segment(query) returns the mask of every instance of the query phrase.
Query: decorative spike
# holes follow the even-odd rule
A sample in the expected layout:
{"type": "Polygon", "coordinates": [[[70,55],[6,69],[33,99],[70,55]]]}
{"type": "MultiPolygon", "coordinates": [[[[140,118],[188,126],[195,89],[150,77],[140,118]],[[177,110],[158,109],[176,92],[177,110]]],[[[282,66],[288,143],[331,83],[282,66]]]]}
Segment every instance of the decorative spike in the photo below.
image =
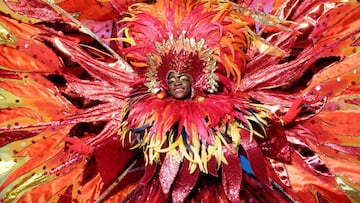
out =
{"type": "Polygon", "coordinates": [[[333,177],[335,176],[325,164],[324,162],[316,153],[312,151],[310,147],[303,143],[299,144],[293,144],[295,151],[302,159],[307,165],[307,166],[315,172],[322,175],[327,176],[333,177]]]}
{"type": "Polygon", "coordinates": [[[286,167],[286,165],[284,163],[277,161],[273,159],[269,159],[270,163],[278,178],[283,185],[290,187],[290,182],[286,167]]]}

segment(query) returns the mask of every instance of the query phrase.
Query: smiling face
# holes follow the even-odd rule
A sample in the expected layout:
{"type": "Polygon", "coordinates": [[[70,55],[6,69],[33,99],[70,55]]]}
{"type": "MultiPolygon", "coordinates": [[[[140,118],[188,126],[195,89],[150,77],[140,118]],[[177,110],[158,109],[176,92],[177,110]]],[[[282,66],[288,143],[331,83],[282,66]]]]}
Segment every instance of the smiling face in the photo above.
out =
{"type": "Polygon", "coordinates": [[[176,99],[189,99],[191,96],[191,77],[186,74],[179,74],[173,71],[169,73],[167,79],[167,83],[169,88],[169,92],[172,97],[176,99]]]}

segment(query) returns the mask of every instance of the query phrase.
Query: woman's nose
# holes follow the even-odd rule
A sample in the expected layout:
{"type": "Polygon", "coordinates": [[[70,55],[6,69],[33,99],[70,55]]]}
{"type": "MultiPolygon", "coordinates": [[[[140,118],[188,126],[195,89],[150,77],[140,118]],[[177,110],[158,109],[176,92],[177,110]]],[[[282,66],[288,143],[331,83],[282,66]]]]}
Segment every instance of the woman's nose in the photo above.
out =
{"type": "Polygon", "coordinates": [[[175,78],[174,85],[180,85],[181,84],[181,80],[177,78],[176,80],[175,78]]]}

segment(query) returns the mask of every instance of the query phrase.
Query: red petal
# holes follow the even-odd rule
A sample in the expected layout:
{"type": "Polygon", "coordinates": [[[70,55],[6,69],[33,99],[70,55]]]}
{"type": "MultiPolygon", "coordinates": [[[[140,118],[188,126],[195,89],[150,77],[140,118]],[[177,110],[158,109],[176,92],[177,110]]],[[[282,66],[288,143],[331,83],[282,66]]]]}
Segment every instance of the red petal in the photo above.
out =
{"type": "Polygon", "coordinates": [[[135,157],[137,151],[133,151],[122,148],[121,143],[116,135],[115,137],[111,137],[103,142],[101,146],[94,148],[94,156],[96,157],[96,161],[97,169],[99,172],[105,185],[109,184],[115,180],[119,173],[126,168],[127,164],[135,157]]]}
{"type": "Polygon", "coordinates": [[[269,179],[267,173],[265,160],[261,150],[258,145],[254,140],[250,142],[249,132],[245,131],[241,133],[241,146],[243,147],[252,169],[255,175],[259,180],[265,184],[269,185],[269,179]]]}
{"type": "Polygon", "coordinates": [[[216,177],[218,177],[216,164],[216,160],[213,156],[208,162],[207,165],[208,169],[208,173],[216,177]]]}
{"type": "Polygon", "coordinates": [[[185,160],[181,169],[174,183],[174,186],[172,194],[172,198],[173,202],[183,202],[184,200],[188,195],[194,187],[197,182],[200,171],[197,168],[193,174],[189,174],[189,161],[185,160]]]}
{"type": "Polygon", "coordinates": [[[291,159],[290,149],[289,144],[286,137],[284,129],[279,122],[272,122],[267,129],[267,134],[268,136],[264,139],[260,138],[256,139],[257,142],[261,148],[264,155],[271,158],[281,162],[290,163],[291,159]]]}
{"type": "Polygon", "coordinates": [[[145,168],[145,172],[143,177],[141,181],[141,184],[146,185],[150,182],[152,178],[153,178],[157,168],[157,164],[148,164],[145,168]]]}
{"type": "Polygon", "coordinates": [[[223,147],[224,155],[228,163],[227,165],[223,164],[222,167],[222,181],[223,187],[228,198],[231,202],[240,202],[240,194],[242,175],[242,170],[240,160],[237,154],[238,153],[233,153],[229,151],[226,147],[223,147]]]}
{"type": "Polygon", "coordinates": [[[65,190],[64,194],[62,194],[57,202],[60,203],[67,203],[72,201],[72,195],[73,185],[72,185],[68,187],[67,186],[66,192],[65,190]]]}
{"type": "Polygon", "coordinates": [[[167,154],[160,170],[160,172],[159,177],[161,186],[164,193],[164,194],[168,194],[173,183],[179,170],[180,164],[181,163],[177,158],[172,156],[169,154],[167,154]]]}

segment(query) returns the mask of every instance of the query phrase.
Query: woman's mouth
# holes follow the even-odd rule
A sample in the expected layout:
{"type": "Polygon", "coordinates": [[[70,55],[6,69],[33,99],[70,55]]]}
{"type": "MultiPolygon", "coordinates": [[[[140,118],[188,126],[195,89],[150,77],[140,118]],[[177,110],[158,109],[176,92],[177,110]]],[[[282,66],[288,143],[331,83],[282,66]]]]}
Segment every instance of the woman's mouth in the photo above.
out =
{"type": "Polygon", "coordinates": [[[184,91],[184,88],[180,87],[178,87],[174,89],[174,92],[180,92],[184,91]]]}

